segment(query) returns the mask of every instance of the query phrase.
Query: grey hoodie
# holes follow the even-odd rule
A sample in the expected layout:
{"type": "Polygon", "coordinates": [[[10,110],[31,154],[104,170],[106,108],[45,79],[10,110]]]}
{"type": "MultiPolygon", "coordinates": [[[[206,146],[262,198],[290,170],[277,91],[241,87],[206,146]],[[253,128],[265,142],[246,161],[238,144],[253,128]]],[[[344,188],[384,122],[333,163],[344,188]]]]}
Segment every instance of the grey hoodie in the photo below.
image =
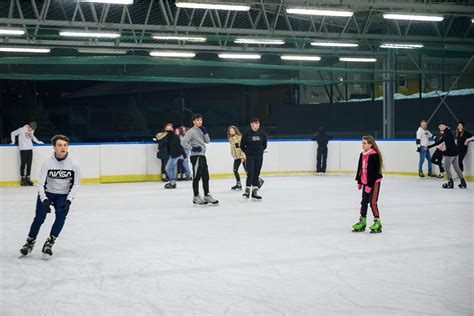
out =
{"type": "Polygon", "coordinates": [[[209,133],[204,135],[200,128],[194,127],[187,132],[181,141],[181,144],[185,149],[190,150],[190,155],[193,156],[206,155],[206,146],[210,141],[209,133]],[[194,147],[200,147],[202,148],[201,152],[193,152],[192,149],[194,147]]]}

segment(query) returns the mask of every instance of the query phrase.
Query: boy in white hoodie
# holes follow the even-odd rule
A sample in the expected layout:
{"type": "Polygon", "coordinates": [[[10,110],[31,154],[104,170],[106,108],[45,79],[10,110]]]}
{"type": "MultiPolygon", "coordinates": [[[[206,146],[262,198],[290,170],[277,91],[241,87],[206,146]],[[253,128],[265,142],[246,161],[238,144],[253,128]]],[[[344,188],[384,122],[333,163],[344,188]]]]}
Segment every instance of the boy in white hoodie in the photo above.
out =
{"type": "Polygon", "coordinates": [[[56,216],[55,221],[51,229],[50,235],[43,246],[42,251],[45,258],[52,256],[52,248],[63,227],[72,202],[80,183],[81,174],[78,163],[72,159],[68,152],[69,138],[63,135],[55,135],[51,141],[53,145],[54,153],[51,157],[45,160],[42,166],[39,177],[39,189],[36,207],[36,214],[29,232],[26,244],[21,248],[20,252],[25,256],[31,252],[35,244],[38,233],[46,217],[47,213],[51,213],[51,206],[54,207],[56,216]]]}
{"type": "Polygon", "coordinates": [[[419,163],[418,169],[420,177],[425,177],[423,170],[424,159],[428,160],[428,176],[433,177],[437,177],[433,174],[432,169],[431,154],[428,148],[430,144],[434,137],[432,133],[428,129],[428,125],[427,121],[423,120],[420,125],[416,133],[416,138],[417,150],[420,154],[419,163]]]}
{"type": "Polygon", "coordinates": [[[37,126],[37,122],[30,122],[24,126],[19,128],[11,133],[11,144],[15,144],[15,139],[18,135],[21,163],[20,169],[21,181],[21,186],[32,186],[33,184],[30,179],[30,175],[32,163],[33,155],[33,141],[38,144],[44,144],[43,142],[38,140],[34,135],[34,131],[36,130],[37,126]]]}

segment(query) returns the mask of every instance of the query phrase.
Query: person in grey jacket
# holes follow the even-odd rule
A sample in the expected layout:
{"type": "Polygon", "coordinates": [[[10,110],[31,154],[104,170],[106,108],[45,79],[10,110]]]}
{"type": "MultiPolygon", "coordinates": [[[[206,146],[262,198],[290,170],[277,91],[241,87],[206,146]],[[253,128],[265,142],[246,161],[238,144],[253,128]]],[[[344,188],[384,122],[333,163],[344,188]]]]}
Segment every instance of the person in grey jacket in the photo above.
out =
{"type": "Polygon", "coordinates": [[[206,146],[210,141],[210,137],[206,129],[203,125],[203,117],[199,114],[194,114],[192,120],[194,125],[186,134],[181,141],[182,148],[190,150],[190,158],[193,168],[193,191],[194,195],[193,200],[193,204],[204,205],[209,204],[214,205],[218,205],[219,201],[214,199],[209,192],[209,174],[207,162],[205,154],[206,154],[206,146]],[[203,183],[204,197],[199,196],[199,182],[202,178],[203,183]]]}

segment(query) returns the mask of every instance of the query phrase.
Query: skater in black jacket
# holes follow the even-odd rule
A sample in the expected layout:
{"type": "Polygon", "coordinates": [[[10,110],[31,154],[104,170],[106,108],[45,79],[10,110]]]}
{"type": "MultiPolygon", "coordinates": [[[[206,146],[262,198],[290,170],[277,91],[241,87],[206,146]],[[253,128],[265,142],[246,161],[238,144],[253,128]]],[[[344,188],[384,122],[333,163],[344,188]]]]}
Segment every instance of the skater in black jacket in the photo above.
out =
{"type": "Polygon", "coordinates": [[[451,165],[452,165],[460,180],[459,188],[467,188],[467,185],[463,175],[463,173],[459,166],[458,149],[453,134],[445,122],[442,120],[439,124],[439,130],[444,132],[441,138],[433,144],[427,147],[430,148],[437,146],[444,142],[446,149],[444,152],[444,157],[445,167],[448,178],[448,182],[442,185],[443,188],[450,189],[454,188],[453,176],[451,172],[451,165]]]}
{"type": "Polygon", "coordinates": [[[259,200],[263,198],[257,193],[263,182],[259,181],[259,177],[263,163],[263,154],[267,146],[267,137],[266,133],[260,130],[260,120],[257,118],[252,118],[250,125],[251,128],[242,135],[240,146],[241,150],[245,153],[246,157],[247,178],[246,183],[246,189],[242,197],[249,198],[251,193],[252,198],[259,200]]]}
{"type": "Polygon", "coordinates": [[[327,135],[324,127],[320,127],[318,134],[315,134],[312,139],[316,141],[318,145],[317,150],[317,162],[316,171],[318,175],[322,175],[327,172],[326,171],[327,162],[328,148],[327,146],[329,141],[332,137],[327,135]]]}

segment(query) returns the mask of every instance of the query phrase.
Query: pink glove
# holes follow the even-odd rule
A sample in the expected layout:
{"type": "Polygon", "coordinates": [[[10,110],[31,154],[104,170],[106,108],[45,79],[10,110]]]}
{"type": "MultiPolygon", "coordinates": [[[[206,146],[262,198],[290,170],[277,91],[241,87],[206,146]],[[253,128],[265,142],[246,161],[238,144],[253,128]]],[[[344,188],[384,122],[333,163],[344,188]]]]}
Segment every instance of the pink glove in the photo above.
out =
{"type": "Polygon", "coordinates": [[[362,188],[362,184],[358,184],[357,188],[358,186],[358,190],[361,190],[362,188]]]}
{"type": "Polygon", "coordinates": [[[371,191],[373,189],[367,186],[365,186],[365,193],[369,194],[371,191]]]}

